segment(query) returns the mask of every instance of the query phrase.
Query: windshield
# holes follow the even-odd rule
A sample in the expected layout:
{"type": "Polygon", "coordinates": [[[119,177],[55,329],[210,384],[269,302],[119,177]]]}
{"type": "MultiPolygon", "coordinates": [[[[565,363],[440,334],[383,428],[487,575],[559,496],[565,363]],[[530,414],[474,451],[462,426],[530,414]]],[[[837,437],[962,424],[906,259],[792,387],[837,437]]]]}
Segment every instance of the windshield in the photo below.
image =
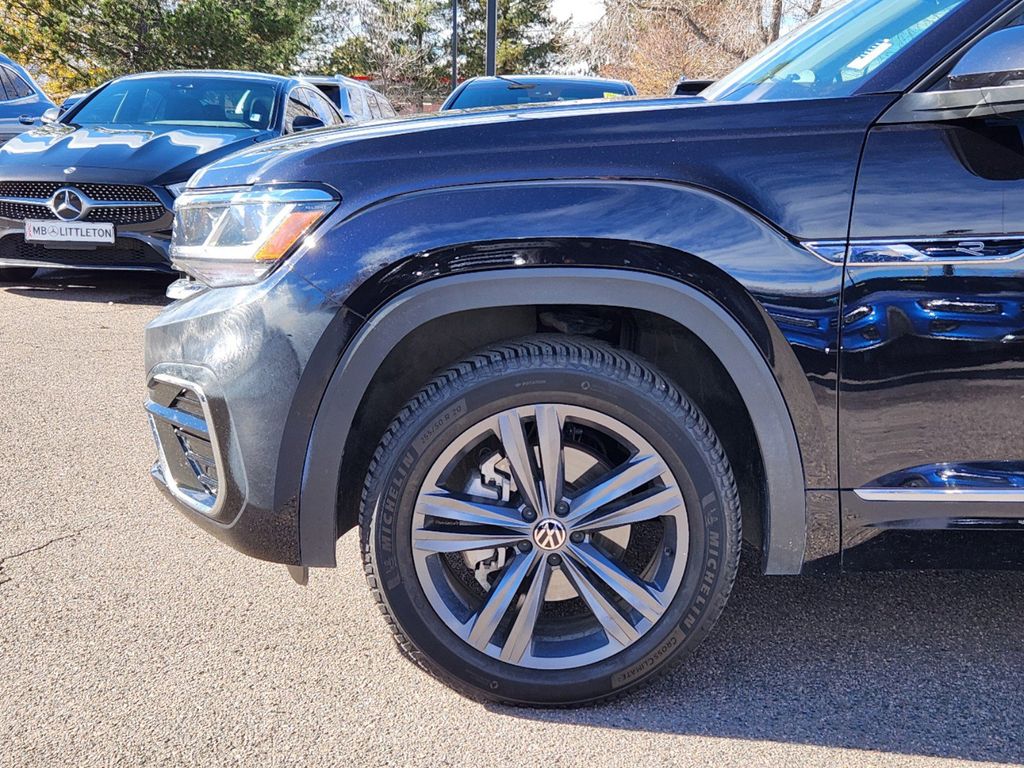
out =
{"type": "Polygon", "coordinates": [[[609,98],[632,95],[634,91],[625,84],[613,81],[603,82],[565,80],[543,81],[512,77],[507,80],[487,80],[468,83],[449,106],[450,110],[492,106],[516,105],[560,101],[609,98]]]}
{"type": "Polygon", "coordinates": [[[275,99],[275,85],[270,82],[249,80],[232,77],[202,77],[183,75],[122,80],[111,83],[86,103],[69,120],[77,125],[148,126],[168,125],[262,130],[269,128],[275,99]]]}
{"type": "Polygon", "coordinates": [[[865,78],[883,66],[902,50],[953,10],[963,4],[965,0],[852,0],[820,15],[772,45],[702,93],[704,99],[720,101],[750,101],[838,97],[851,95],[862,83],[865,78]]]}

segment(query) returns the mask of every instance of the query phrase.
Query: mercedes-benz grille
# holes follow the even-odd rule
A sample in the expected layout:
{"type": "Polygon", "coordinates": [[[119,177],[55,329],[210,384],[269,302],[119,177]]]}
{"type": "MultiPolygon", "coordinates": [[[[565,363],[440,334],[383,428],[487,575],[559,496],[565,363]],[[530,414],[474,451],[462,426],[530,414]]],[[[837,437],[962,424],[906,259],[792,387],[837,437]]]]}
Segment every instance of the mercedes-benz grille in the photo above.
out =
{"type": "Polygon", "coordinates": [[[121,225],[143,224],[159,220],[168,212],[153,190],[141,185],[88,183],[70,184],[55,182],[3,181],[0,185],[0,217],[22,221],[27,219],[42,220],[53,220],[58,218],[50,203],[55,193],[62,189],[71,189],[80,193],[87,203],[89,209],[80,220],[93,223],[105,222],[121,225]]]}

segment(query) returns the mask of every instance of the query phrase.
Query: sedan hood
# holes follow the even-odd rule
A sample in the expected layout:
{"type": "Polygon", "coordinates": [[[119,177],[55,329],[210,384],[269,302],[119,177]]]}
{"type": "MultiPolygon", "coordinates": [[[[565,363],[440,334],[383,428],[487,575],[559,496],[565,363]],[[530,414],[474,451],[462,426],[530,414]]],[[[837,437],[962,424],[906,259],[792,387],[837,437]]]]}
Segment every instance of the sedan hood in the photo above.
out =
{"type": "Polygon", "coordinates": [[[116,172],[118,183],[169,184],[186,180],[199,168],[230,153],[271,137],[272,132],[243,129],[163,127],[115,128],[99,126],[77,126],[58,123],[28,131],[0,148],[0,179],[49,180],[56,174],[71,181],[111,181],[111,172],[116,172]]]}

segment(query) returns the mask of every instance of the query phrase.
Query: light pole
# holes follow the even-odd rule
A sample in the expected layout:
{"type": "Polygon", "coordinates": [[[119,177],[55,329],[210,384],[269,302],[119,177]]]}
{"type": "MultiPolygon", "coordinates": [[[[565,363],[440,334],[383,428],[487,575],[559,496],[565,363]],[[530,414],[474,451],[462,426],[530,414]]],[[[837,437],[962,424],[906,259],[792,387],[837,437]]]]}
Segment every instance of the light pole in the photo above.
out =
{"type": "Polygon", "coordinates": [[[497,45],[496,34],[497,12],[497,0],[487,0],[487,21],[486,62],[486,75],[493,76],[496,74],[496,52],[497,45]]]}
{"type": "Polygon", "coordinates": [[[451,0],[452,33],[451,42],[451,90],[454,91],[458,84],[458,0],[451,0]]]}

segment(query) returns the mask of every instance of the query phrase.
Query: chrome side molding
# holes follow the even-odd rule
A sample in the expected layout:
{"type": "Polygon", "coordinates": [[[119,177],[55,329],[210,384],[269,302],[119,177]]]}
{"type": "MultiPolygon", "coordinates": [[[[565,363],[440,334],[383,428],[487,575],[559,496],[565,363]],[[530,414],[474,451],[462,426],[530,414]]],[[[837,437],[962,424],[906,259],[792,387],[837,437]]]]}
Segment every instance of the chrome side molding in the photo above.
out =
{"type": "Polygon", "coordinates": [[[853,491],[861,500],[869,501],[924,502],[979,502],[1024,503],[1024,488],[996,489],[919,488],[860,488],[853,491]]]}
{"type": "Polygon", "coordinates": [[[845,256],[847,266],[885,266],[908,265],[938,266],[962,264],[1008,264],[1024,258],[1024,235],[992,236],[954,238],[894,239],[871,240],[867,239],[853,239],[848,244],[844,241],[817,241],[803,242],[802,246],[820,259],[831,264],[841,264],[845,256]]]}

